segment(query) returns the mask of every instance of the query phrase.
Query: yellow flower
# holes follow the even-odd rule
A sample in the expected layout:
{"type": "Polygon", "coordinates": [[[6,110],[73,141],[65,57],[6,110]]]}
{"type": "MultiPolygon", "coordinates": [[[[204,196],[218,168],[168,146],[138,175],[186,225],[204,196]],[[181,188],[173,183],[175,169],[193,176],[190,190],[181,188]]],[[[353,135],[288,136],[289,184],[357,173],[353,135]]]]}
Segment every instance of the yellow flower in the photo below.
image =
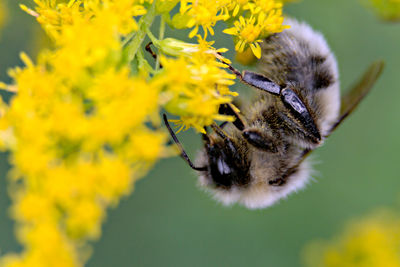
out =
{"type": "Polygon", "coordinates": [[[274,0],[258,0],[254,2],[249,2],[244,5],[242,9],[249,10],[250,16],[246,17],[242,15],[234,23],[234,27],[226,29],[222,32],[235,36],[236,40],[235,50],[241,53],[248,47],[250,47],[253,53],[257,58],[261,58],[261,48],[259,44],[262,40],[264,38],[274,33],[280,32],[289,26],[282,26],[283,21],[282,12],[282,3],[274,0]]]}
{"type": "Polygon", "coordinates": [[[280,10],[272,10],[265,19],[263,19],[264,32],[268,35],[281,32],[285,29],[291,27],[287,25],[282,25],[284,19],[282,16],[282,11],[280,10]]]}
{"type": "Polygon", "coordinates": [[[36,64],[23,53],[22,58],[26,66],[9,71],[17,91],[8,105],[1,103],[3,115],[0,119],[0,136],[3,147],[11,152],[12,174],[10,182],[14,188],[12,214],[17,223],[18,239],[25,248],[20,255],[9,255],[1,261],[0,266],[82,266],[88,256],[87,250],[82,247],[89,241],[99,237],[102,222],[107,208],[118,203],[121,197],[131,192],[134,181],[140,178],[163,153],[166,135],[163,131],[150,129],[147,124],[158,125],[159,93],[159,88],[148,81],[146,76],[134,76],[128,67],[121,65],[125,57],[120,38],[125,34],[135,30],[133,16],[144,13],[136,8],[129,9],[129,5],[141,3],[132,1],[71,1],[67,4],[38,0],[36,11],[43,26],[48,29],[56,44],[56,50],[42,52],[36,64]],[[146,139],[146,150],[142,145],[146,139]]]}
{"type": "Polygon", "coordinates": [[[232,11],[232,17],[236,17],[240,10],[244,8],[245,7],[247,7],[250,1],[248,0],[233,0],[229,5],[228,9],[232,11]]]}
{"type": "Polygon", "coordinates": [[[206,38],[209,32],[213,36],[215,23],[239,16],[234,28],[226,30],[238,38],[236,49],[242,51],[248,45],[258,57],[261,51],[258,42],[268,34],[282,30],[281,3],[264,0],[159,0],[34,0],[35,7],[20,6],[29,14],[35,17],[51,38],[55,48],[39,53],[38,59],[33,61],[25,54],[20,55],[26,67],[17,67],[9,71],[13,84],[0,83],[0,87],[14,93],[8,104],[0,100],[0,148],[9,151],[12,168],[9,177],[12,201],[12,217],[16,220],[17,237],[24,249],[19,255],[10,254],[0,259],[0,265],[7,267],[66,266],[83,266],[90,253],[89,242],[101,236],[101,225],[106,217],[106,210],[118,204],[121,197],[131,193],[136,180],[142,177],[159,158],[170,155],[172,150],[166,145],[167,133],[161,126],[159,111],[164,108],[177,117],[182,128],[192,127],[201,132],[216,120],[229,121],[232,117],[218,114],[220,104],[230,103],[237,94],[228,90],[236,77],[225,69],[230,61],[221,55],[228,49],[216,49],[206,38]],[[180,1],[180,13],[177,22],[192,30],[190,36],[198,36],[198,43],[190,44],[171,38],[157,40],[150,31],[150,26],[157,16],[162,17],[159,36],[163,35],[164,21],[180,1]],[[143,55],[145,35],[151,39],[161,55],[156,59],[164,66],[152,68],[143,55]],[[204,35],[196,35],[200,27],[204,30],[204,35]]]}
{"type": "Polygon", "coordinates": [[[186,13],[190,18],[187,24],[188,28],[194,27],[194,29],[190,32],[189,37],[192,38],[197,34],[199,26],[202,26],[206,37],[208,32],[212,35],[214,35],[213,27],[218,21],[225,20],[229,18],[226,13],[226,7],[229,2],[230,1],[224,0],[211,1],[207,0],[198,0],[194,1],[181,1],[181,5],[180,12],[182,14],[186,13]]]}
{"type": "Polygon", "coordinates": [[[251,64],[256,62],[257,58],[254,55],[250,48],[246,48],[243,52],[237,52],[235,58],[236,61],[243,65],[251,65],[251,64]]]}
{"type": "Polygon", "coordinates": [[[56,1],[35,0],[36,6],[34,10],[33,10],[21,4],[21,8],[29,14],[35,16],[42,26],[54,40],[58,39],[61,30],[63,30],[65,25],[81,24],[80,20],[82,19],[87,21],[96,16],[101,19],[107,17],[107,21],[104,21],[104,26],[108,25],[114,27],[121,34],[127,34],[134,30],[137,30],[137,23],[133,17],[143,15],[147,12],[143,4],[144,1],[138,0],[121,0],[117,1],[111,0],[106,0],[101,2],[90,0],[72,0],[67,3],[63,1],[56,1]]]}
{"type": "Polygon", "coordinates": [[[247,45],[249,45],[254,54],[257,58],[261,58],[261,48],[259,44],[262,40],[257,38],[259,38],[263,29],[263,26],[256,22],[256,18],[252,15],[248,20],[241,16],[238,21],[234,22],[235,27],[224,30],[224,33],[237,36],[238,40],[236,43],[235,48],[238,52],[243,52],[247,45]]]}
{"type": "Polygon", "coordinates": [[[227,66],[217,60],[217,51],[210,49],[210,44],[199,38],[200,44],[195,52],[182,55],[177,59],[162,57],[161,62],[164,68],[156,78],[156,82],[162,89],[162,99],[166,108],[170,113],[180,116],[178,122],[182,125],[181,129],[193,127],[200,132],[204,132],[204,127],[212,124],[214,120],[230,120],[230,117],[218,114],[219,105],[225,103],[229,103],[236,94],[229,91],[228,87],[234,83],[235,75],[228,73],[225,69],[227,66]]]}
{"type": "Polygon", "coordinates": [[[266,13],[267,13],[275,9],[281,9],[283,5],[282,6],[282,2],[279,2],[275,0],[256,0],[252,3],[247,3],[249,4],[245,6],[246,9],[250,9],[252,14],[256,14],[261,12],[266,13]]]}

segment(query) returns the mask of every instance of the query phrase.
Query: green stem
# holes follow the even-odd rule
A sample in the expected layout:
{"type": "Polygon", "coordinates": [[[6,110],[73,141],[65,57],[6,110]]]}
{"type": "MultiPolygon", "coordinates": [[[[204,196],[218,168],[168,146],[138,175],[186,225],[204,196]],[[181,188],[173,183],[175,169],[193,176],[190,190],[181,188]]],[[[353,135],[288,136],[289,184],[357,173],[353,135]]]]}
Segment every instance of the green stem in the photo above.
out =
{"type": "Polygon", "coordinates": [[[160,21],[159,37],[159,40],[163,40],[164,39],[165,29],[165,20],[163,16],[161,16],[160,21]]]}
{"type": "MultiPolygon", "coordinates": [[[[164,16],[161,16],[160,21],[159,38],[159,40],[163,40],[164,39],[165,27],[165,21],[163,17],[164,16]]],[[[160,60],[160,59],[159,55],[156,59],[156,63],[155,68],[156,71],[159,69],[160,63],[159,64],[160,60]]]]}
{"type": "Polygon", "coordinates": [[[149,63],[147,61],[144,57],[142,49],[139,49],[137,52],[136,56],[138,61],[138,71],[144,70],[146,71],[153,72],[153,70],[149,63]]]}
{"type": "Polygon", "coordinates": [[[152,4],[150,7],[147,11],[147,12],[139,21],[139,29],[137,33],[136,34],[126,46],[128,58],[128,62],[130,62],[134,59],[137,52],[140,47],[146,36],[147,31],[151,26],[156,16],[155,2],[154,0],[152,4]]]}
{"type": "Polygon", "coordinates": [[[150,30],[151,29],[146,29],[146,32],[148,36],[152,42],[157,48],[159,44],[158,43],[159,39],[156,38],[150,30]]]}
{"type": "Polygon", "coordinates": [[[137,57],[139,69],[140,69],[140,66],[143,66],[145,61],[146,61],[144,57],[143,53],[141,49],[140,48],[137,52],[136,57],[137,57]]]}
{"type": "Polygon", "coordinates": [[[135,37],[136,32],[133,32],[131,33],[127,36],[126,37],[122,42],[122,47],[124,47],[130,42],[133,37],[134,35],[135,37]]]}

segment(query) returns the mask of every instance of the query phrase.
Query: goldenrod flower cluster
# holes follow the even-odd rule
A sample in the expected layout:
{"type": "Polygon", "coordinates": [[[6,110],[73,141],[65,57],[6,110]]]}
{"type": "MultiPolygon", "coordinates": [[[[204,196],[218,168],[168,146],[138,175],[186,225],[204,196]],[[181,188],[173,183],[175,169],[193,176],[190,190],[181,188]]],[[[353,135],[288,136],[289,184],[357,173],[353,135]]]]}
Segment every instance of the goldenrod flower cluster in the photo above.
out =
{"type": "MultiPolygon", "coordinates": [[[[12,152],[10,158],[13,168],[10,174],[13,201],[12,214],[18,224],[17,237],[26,250],[20,255],[10,255],[3,259],[4,266],[80,266],[87,256],[85,242],[99,237],[101,224],[108,206],[117,204],[121,196],[129,193],[135,180],[141,176],[162,153],[166,135],[160,130],[149,129],[145,123],[158,123],[158,101],[159,89],[146,80],[146,76],[133,76],[130,69],[122,64],[124,57],[120,39],[125,30],[117,19],[119,11],[114,4],[97,6],[96,16],[87,17],[85,11],[81,12],[72,4],[69,11],[58,11],[58,15],[70,23],[60,23],[61,28],[55,30],[55,24],[49,24],[49,31],[57,42],[58,50],[41,52],[36,65],[24,54],[21,55],[26,67],[9,71],[15,83],[5,88],[16,92],[9,105],[2,103],[2,117],[0,121],[1,146],[12,152]],[[75,15],[69,18],[70,12],[75,15]]],[[[54,14],[41,7],[41,12],[57,20],[54,14]]],[[[126,17],[120,18],[126,21],[133,13],[127,12],[126,17]]]]}
{"type": "Polygon", "coordinates": [[[223,32],[234,36],[236,45],[235,46],[235,51],[243,52],[246,48],[250,47],[256,57],[260,59],[261,53],[261,49],[258,43],[264,38],[271,34],[279,32],[290,26],[283,26],[282,5],[282,1],[276,0],[218,0],[214,1],[202,0],[196,0],[194,1],[181,1],[180,13],[174,16],[173,21],[177,26],[193,28],[189,36],[192,37],[196,35],[200,26],[203,28],[206,36],[208,32],[212,35],[214,34],[213,26],[219,21],[228,21],[234,26],[223,31],[223,32]]]}
{"type": "Polygon", "coordinates": [[[253,2],[248,0],[243,6],[243,1],[239,1],[234,10],[234,14],[242,8],[245,12],[245,16],[241,15],[234,23],[234,27],[224,30],[225,33],[236,36],[236,41],[235,50],[242,52],[249,46],[254,54],[257,58],[261,58],[261,48],[259,44],[262,40],[261,39],[273,33],[280,32],[289,27],[290,26],[283,26],[282,7],[282,2],[266,0],[257,0],[253,2]]]}
{"type": "Polygon", "coordinates": [[[363,219],[355,221],[349,224],[343,233],[341,234],[330,243],[319,241],[312,243],[308,246],[305,252],[305,256],[306,266],[315,267],[362,267],[379,266],[396,267],[400,266],[400,217],[391,211],[385,210],[381,210],[363,219]]]}
{"type": "Polygon", "coordinates": [[[200,132],[205,133],[203,125],[209,125],[215,120],[227,121],[232,117],[218,114],[218,108],[222,104],[231,102],[232,97],[238,94],[230,91],[228,86],[234,84],[235,75],[227,73],[224,69],[228,66],[226,64],[214,60],[219,57],[218,52],[224,51],[224,49],[213,51],[207,42],[203,40],[199,37],[199,44],[189,56],[184,55],[177,59],[169,59],[165,57],[160,60],[164,68],[154,79],[157,84],[161,84],[164,89],[161,100],[166,110],[174,114],[180,114],[180,119],[174,122],[182,124],[178,131],[192,127],[200,132]]]}
{"type": "Polygon", "coordinates": [[[396,21],[400,20],[400,0],[365,0],[382,19],[390,21],[396,21]]]}
{"type": "Polygon", "coordinates": [[[161,0],[34,0],[34,7],[21,5],[22,9],[36,18],[54,43],[54,49],[41,51],[36,61],[21,53],[25,66],[9,70],[14,83],[7,85],[0,82],[0,87],[15,93],[9,102],[0,101],[0,148],[9,151],[12,168],[9,174],[11,196],[13,201],[11,212],[17,224],[17,237],[24,248],[21,254],[8,254],[0,260],[0,265],[9,267],[36,266],[82,266],[90,255],[89,241],[99,238],[101,225],[106,215],[106,209],[116,205],[121,197],[131,192],[135,181],[146,173],[157,159],[176,153],[166,144],[168,137],[160,121],[160,112],[162,108],[177,116],[182,128],[192,127],[201,132],[216,120],[229,120],[233,118],[217,114],[220,104],[231,102],[236,93],[229,91],[235,77],[227,71],[228,60],[222,56],[226,49],[216,49],[207,38],[214,34],[214,27],[218,21],[225,21],[228,25],[240,25],[227,32],[239,36],[237,50],[243,50],[248,44],[258,56],[257,43],[260,38],[283,29],[281,11],[282,4],[273,0],[254,1],[200,0],[193,1],[161,0]],[[163,38],[166,23],[173,28],[191,28],[190,37],[196,37],[197,42],[188,43],[172,38],[163,38]],[[144,45],[146,37],[150,38],[158,54],[154,63],[146,61],[144,45]],[[149,28],[157,17],[161,17],[160,36],[156,38],[149,28]],[[258,30],[251,30],[247,25],[253,25],[258,30]]]}

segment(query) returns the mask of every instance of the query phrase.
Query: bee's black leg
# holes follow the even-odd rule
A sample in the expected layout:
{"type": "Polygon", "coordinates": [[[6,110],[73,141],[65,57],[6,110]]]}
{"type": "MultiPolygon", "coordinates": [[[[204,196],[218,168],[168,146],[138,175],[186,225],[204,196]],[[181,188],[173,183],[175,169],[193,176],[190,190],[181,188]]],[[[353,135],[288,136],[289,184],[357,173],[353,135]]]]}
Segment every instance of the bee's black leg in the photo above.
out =
{"type": "Polygon", "coordinates": [[[219,136],[224,140],[225,140],[229,139],[225,132],[216,124],[215,123],[211,125],[211,127],[215,132],[219,136]]]}
{"type": "Polygon", "coordinates": [[[225,127],[228,122],[226,121],[224,121],[224,122],[219,125],[219,126],[221,129],[225,127]]]}
{"type": "Polygon", "coordinates": [[[166,114],[163,114],[163,119],[166,126],[171,136],[178,147],[181,153],[181,155],[180,155],[188,164],[193,170],[200,171],[206,171],[207,169],[207,167],[198,167],[194,166],[194,165],[188,156],[180,142],[171,128],[168,122],[166,114]]]}
{"type": "MultiPolygon", "coordinates": [[[[234,109],[232,105],[232,104],[227,103],[229,104],[224,104],[220,105],[219,110],[219,114],[234,116],[235,117],[235,121],[234,119],[233,123],[236,127],[238,130],[242,131],[245,127],[244,123],[240,116],[234,109]]],[[[219,126],[222,128],[224,125],[219,126]]]]}
{"type": "MultiPolygon", "coordinates": [[[[238,130],[242,131],[243,136],[247,141],[249,143],[257,148],[268,151],[274,153],[278,151],[276,145],[272,141],[272,139],[265,135],[263,132],[256,129],[246,129],[243,121],[240,117],[238,113],[236,113],[231,104],[222,104],[219,109],[219,113],[221,114],[234,116],[235,118],[234,124],[238,130]]],[[[215,132],[225,139],[221,134],[224,124],[218,127],[221,129],[215,129],[213,128],[215,132]]]]}
{"type": "Polygon", "coordinates": [[[247,140],[248,143],[259,149],[268,151],[274,153],[278,152],[277,145],[272,141],[273,139],[266,136],[260,131],[256,129],[247,129],[242,132],[243,137],[247,140]]]}
{"type": "MultiPolygon", "coordinates": [[[[210,126],[218,136],[210,136],[212,143],[206,143],[205,148],[207,153],[209,165],[209,172],[216,186],[227,189],[234,185],[239,186],[245,186],[249,184],[250,180],[249,170],[250,164],[246,154],[243,154],[239,144],[240,140],[237,140],[233,137],[229,136],[215,123],[210,126]]],[[[244,146],[247,142],[241,142],[244,146]]]]}
{"type": "Polygon", "coordinates": [[[206,144],[210,144],[210,139],[207,134],[202,134],[202,138],[203,140],[206,144]]]}

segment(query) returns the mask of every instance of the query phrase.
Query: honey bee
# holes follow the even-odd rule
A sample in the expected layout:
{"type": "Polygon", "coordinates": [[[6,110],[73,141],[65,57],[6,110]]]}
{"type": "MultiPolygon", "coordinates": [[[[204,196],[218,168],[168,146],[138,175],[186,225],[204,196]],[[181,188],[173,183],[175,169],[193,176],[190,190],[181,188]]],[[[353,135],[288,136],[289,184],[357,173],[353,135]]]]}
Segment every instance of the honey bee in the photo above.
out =
{"type": "Polygon", "coordinates": [[[234,116],[236,121],[219,126],[213,123],[211,133],[203,134],[204,148],[200,151],[194,165],[190,160],[169,125],[165,114],[163,119],[171,135],[180,148],[182,156],[191,167],[198,172],[200,185],[212,193],[215,199],[227,205],[238,203],[250,209],[264,208],[272,205],[289,194],[304,187],[310,179],[310,164],[307,157],[314,150],[323,144],[326,139],[356,107],[369,91],[379,76],[383,68],[383,62],[374,62],[355,86],[341,98],[337,62],[323,36],[306,24],[289,18],[287,22],[292,28],[268,37],[261,43],[262,55],[257,64],[258,72],[243,71],[243,74],[229,65],[230,70],[243,82],[256,89],[256,96],[250,101],[244,101],[240,107],[241,113],[237,113],[235,108],[230,104],[225,104],[220,107],[220,113],[234,116]]]}

